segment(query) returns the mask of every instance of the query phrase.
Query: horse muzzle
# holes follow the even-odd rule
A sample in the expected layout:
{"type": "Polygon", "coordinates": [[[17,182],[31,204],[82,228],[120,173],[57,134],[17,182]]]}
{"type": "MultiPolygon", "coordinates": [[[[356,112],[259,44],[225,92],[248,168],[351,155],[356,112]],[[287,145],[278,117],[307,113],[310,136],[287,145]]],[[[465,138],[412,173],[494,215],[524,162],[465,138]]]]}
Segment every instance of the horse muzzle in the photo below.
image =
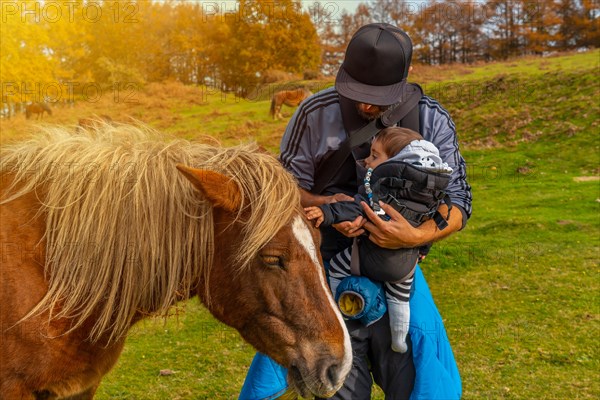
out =
{"type": "Polygon", "coordinates": [[[300,396],[307,398],[311,396],[316,396],[325,398],[330,397],[338,391],[342,386],[349,370],[340,364],[330,362],[325,360],[320,362],[314,370],[310,372],[304,367],[292,364],[288,370],[288,383],[293,390],[297,392],[300,396]]]}

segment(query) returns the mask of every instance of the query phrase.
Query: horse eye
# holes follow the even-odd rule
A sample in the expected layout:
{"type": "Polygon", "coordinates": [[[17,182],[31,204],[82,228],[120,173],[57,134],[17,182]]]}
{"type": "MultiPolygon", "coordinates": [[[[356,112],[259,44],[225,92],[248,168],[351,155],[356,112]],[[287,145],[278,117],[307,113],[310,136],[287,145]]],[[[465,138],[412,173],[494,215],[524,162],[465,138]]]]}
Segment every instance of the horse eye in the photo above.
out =
{"type": "Polygon", "coordinates": [[[283,262],[282,258],[278,256],[266,255],[262,255],[261,257],[263,262],[269,267],[284,268],[283,262]]]}

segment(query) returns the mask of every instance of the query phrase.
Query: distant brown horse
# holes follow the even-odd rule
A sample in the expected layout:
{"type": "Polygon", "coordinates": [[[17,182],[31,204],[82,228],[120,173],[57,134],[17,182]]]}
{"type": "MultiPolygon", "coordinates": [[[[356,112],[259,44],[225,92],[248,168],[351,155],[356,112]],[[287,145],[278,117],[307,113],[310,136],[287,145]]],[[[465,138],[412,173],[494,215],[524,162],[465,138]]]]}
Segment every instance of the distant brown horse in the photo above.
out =
{"type": "Polygon", "coordinates": [[[115,365],[124,345],[126,334],[133,324],[148,315],[165,315],[174,303],[197,295],[216,318],[238,330],[246,341],[290,370],[289,383],[303,396],[329,397],[341,386],[352,365],[352,354],[348,333],[327,286],[319,251],[319,234],[305,219],[296,183],[275,158],[250,145],[223,148],[178,140],[168,140],[151,131],[122,125],[113,127],[107,125],[101,135],[92,130],[77,134],[62,128],[48,128],[38,137],[0,149],[1,200],[0,205],[2,255],[0,259],[0,399],[92,399],[103,376],[115,365]]]}
{"type": "Polygon", "coordinates": [[[25,107],[26,117],[26,119],[30,119],[33,114],[37,114],[37,119],[39,119],[43,117],[44,112],[47,112],[50,116],[52,115],[52,111],[48,105],[44,103],[36,102],[25,107]]]}
{"type": "Polygon", "coordinates": [[[292,90],[287,90],[276,92],[273,96],[271,102],[270,111],[270,115],[272,115],[273,119],[280,119],[284,117],[280,114],[283,103],[284,104],[290,107],[295,107],[299,105],[302,101],[314,93],[305,88],[299,88],[292,90]]]}

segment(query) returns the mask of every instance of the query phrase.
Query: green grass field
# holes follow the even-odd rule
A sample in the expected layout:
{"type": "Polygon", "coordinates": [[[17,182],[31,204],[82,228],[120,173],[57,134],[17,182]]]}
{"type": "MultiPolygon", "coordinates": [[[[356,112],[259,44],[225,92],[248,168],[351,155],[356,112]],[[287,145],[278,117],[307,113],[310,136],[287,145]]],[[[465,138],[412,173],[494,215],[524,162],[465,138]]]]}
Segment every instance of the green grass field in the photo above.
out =
{"type": "MultiPolygon", "coordinates": [[[[417,68],[413,80],[423,84],[426,91],[448,108],[456,123],[473,190],[473,215],[466,229],[436,245],[422,267],[445,323],[462,376],[464,399],[596,399],[600,397],[600,150],[599,145],[600,51],[543,58],[531,58],[471,67],[417,68]]],[[[166,320],[145,320],[133,329],[117,366],[104,380],[98,391],[97,399],[236,399],[254,350],[242,342],[236,332],[216,322],[195,299],[180,306],[175,317],[166,320]],[[172,370],[171,375],[160,375],[160,370],[172,370]]],[[[188,88],[174,83],[150,86],[136,94],[134,103],[117,103],[104,99],[96,103],[81,101],[72,109],[56,109],[51,122],[74,125],[78,117],[106,113],[123,122],[130,116],[174,134],[191,138],[209,134],[228,145],[252,139],[276,153],[286,121],[273,121],[268,114],[268,94],[276,87],[265,88],[254,100],[245,100],[199,88],[188,88]]],[[[20,137],[33,126],[21,117],[2,122],[2,141],[20,137]]],[[[311,82],[312,87],[325,87],[332,82],[311,82]]],[[[378,389],[372,398],[384,399],[378,389]]],[[[283,108],[288,117],[293,110],[283,108]]]]}

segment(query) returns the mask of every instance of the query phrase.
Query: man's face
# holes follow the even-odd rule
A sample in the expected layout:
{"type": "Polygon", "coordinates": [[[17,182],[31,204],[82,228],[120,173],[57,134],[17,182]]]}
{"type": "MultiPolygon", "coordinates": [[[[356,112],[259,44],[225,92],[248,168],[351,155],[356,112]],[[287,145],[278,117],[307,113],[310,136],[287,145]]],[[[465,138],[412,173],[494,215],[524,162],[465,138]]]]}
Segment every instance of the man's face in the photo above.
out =
{"type": "Polygon", "coordinates": [[[363,103],[356,103],[356,107],[359,115],[364,119],[370,121],[374,120],[380,117],[390,106],[379,106],[363,103]]]}

